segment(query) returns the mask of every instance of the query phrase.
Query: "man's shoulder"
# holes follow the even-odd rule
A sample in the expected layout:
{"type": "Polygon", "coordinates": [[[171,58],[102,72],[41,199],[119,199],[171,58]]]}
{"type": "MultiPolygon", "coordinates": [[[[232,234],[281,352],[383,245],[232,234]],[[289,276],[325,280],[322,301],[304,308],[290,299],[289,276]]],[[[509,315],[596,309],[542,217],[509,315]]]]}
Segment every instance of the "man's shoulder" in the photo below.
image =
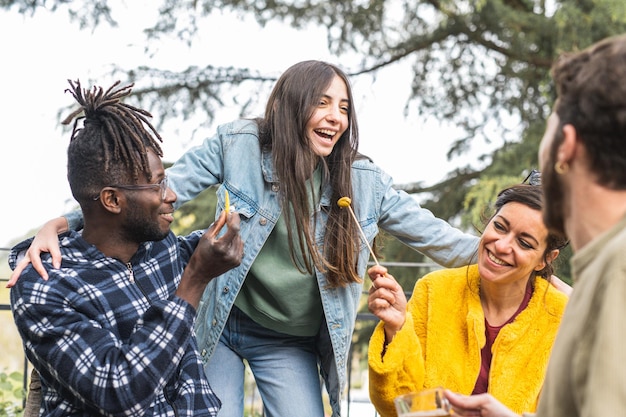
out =
{"type": "Polygon", "coordinates": [[[31,237],[27,239],[20,242],[13,246],[9,252],[8,259],[9,266],[13,271],[17,265],[25,255],[32,242],[35,237],[31,237]]]}
{"type": "MultiPolygon", "coordinates": [[[[76,241],[73,235],[77,232],[67,232],[59,236],[59,250],[61,251],[62,261],[69,258],[76,258],[76,253],[80,254],[80,249],[74,245],[76,241]]],[[[30,237],[14,246],[10,251],[8,261],[11,270],[14,270],[17,265],[25,257],[34,237],[30,237]]],[[[31,262],[23,270],[17,283],[28,281],[39,280],[43,281],[38,272],[33,267],[31,262]]],[[[46,252],[42,252],[40,256],[42,265],[46,270],[51,278],[62,272],[53,267],[51,255],[46,252]]]]}
{"type": "Polygon", "coordinates": [[[622,221],[611,229],[595,239],[576,253],[572,259],[572,265],[581,272],[590,270],[594,271],[612,269],[616,270],[621,269],[626,269],[626,257],[623,256],[623,249],[626,245],[626,221],[622,221]]]}
{"type": "Polygon", "coordinates": [[[203,234],[206,232],[206,229],[200,229],[191,232],[187,235],[174,237],[177,241],[178,245],[184,244],[189,245],[195,248],[203,234]]]}
{"type": "MultiPolygon", "coordinates": [[[[626,222],[622,222],[620,225],[621,227],[618,226],[618,229],[615,235],[614,240],[616,242],[621,244],[625,244],[626,242],[626,222]]],[[[618,247],[622,248],[625,246],[620,246],[618,247]]]]}

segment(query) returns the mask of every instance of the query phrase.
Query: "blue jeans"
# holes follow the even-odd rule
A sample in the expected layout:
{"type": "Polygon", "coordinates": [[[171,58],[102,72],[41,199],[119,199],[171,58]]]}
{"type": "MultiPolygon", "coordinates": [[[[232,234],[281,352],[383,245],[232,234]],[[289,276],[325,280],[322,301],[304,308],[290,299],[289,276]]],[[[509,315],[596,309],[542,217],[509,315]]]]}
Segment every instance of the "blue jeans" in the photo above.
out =
{"type": "Polygon", "coordinates": [[[311,417],[324,417],[321,389],[321,380],[318,369],[315,345],[315,337],[302,337],[292,336],[270,330],[256,323],[234,305],[213,355],[205,366],[205,371],[212,388],[222,402],[222,407],[217,417],[242,417],[244,404],[244,359],[247,361],[254,377],[263,402],[266,417],[284,417],[288,416],[311,417]]]}

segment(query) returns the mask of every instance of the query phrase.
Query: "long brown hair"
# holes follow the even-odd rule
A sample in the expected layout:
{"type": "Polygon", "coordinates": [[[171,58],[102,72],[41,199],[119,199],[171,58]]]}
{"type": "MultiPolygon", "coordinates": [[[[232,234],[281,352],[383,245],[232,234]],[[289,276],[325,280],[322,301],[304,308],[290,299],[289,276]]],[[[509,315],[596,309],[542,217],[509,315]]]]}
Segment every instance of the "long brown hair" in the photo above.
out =
{"type": "Polygon", "coordinates": [[[336,66],[322,61],[303,61],[292,66],[283,73],[274,87],[267,104],[264,119],[258,119],[261,147],[272,152],[274,166],[280,182],[282,208],[289,236],[291,257],[297,267],[304,272],[313,273],[315,267],[326,274],[329,284],[334,287],[361,281],[356,269],[359,241],[356,227],[347,210],[340,210],[336,203],[339,198],[346,196],[352,198],[351,166],[357,156],[358,140],[358,130],[351,87],[346,74],[336,66]],[[306,126],[320,99],[336,75],[345,82],[349,100],[348,121],[349,125],[329,156],[322,158],[313,152],[306,131],[306,126]],[[324,215],[328,216],[325,232],[323,246],[319,249],[314,240],[313,225],[317,223],[315,208],[310,205],[309,196],[319,194],[313,187],[312,174],[319,164],[322,169],[322,184],[329,184],[332,190],[331,203],[324,215]],[[296,253],[306,253],[310,256],[303,256],[301,263],[296,253]],[[309,187],[304,186],[309,180],[309,187]]]}

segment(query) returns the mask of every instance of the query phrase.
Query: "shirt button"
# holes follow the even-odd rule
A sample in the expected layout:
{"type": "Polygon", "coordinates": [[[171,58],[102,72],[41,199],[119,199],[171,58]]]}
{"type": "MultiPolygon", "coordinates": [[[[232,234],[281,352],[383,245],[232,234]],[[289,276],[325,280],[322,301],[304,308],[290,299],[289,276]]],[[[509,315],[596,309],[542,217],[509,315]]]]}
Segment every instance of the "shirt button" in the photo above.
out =
{"type": "Polygon", "coordinates": [[[206,356],[207,352],[206,349],[202,349],[201,354],[201,356],[204,356],[202,357],[206,356]]]}
{"type": "Polygon", "coordinates": [[[272,184],[272,187],[271,188],[273,192],[278,192],[280,190],[280,186],[277,184],[272,184]]]}
{"type": "Polygon", "coordinates": [[[212,326],[216,326],[217,325],[217,321],[218,320],[214,319],[212,321],[212,326]]]}
{"type": "Polygon", "coordinates": [[[223,290],[223,294],[227,294],[229,291],[229,287],[224,287],[223,290]]]}
{"type": "Polygon", "coordinates": [[[263,226],[267,224],[267,219],[263,218],[261,218],[259,222],[261,226],[262,225],[263,226]]]}

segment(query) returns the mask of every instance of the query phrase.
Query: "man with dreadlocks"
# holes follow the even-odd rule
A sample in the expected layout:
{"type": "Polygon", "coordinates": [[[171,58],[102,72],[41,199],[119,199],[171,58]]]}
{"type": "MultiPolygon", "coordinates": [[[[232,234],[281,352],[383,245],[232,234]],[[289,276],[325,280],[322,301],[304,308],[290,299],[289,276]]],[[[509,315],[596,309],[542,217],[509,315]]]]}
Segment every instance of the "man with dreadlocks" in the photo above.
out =
{"type": "MultiPolygon", "coordinates": [[[[201,363],[193,328],[196,311],[202,294],[209,280],[240,264],[244,246],[239,235],[239,216],[233,213],[223,214],[205,233],[198,231],[184,238],[175,236],[170,230],[176,194],[169,188],[161,159],[160,136],[148,121],[149,113],[120,101],[131,92],[132,85],[122,88],[116,83],[106,91],[101,88],[81,89],[80,82],[70,82],[70,91],[81,107],[67,119],[67,123],[84,112],[84,127],[77,129],[75,123],[68,151],[68,178],[73,195],[80,205],[84,216],[84,230],[60,235],[61,264],[59,269],[52,267],[50,256],[43,258],[50,277],[45,282],[33,268],[26,268],[11,292],[11,304],[15,322],[22,338],[27,356],[41,376],[43,398],[39,414],[46,416],[215,416],[221,404],[210,388],[201,363]],[[218,237],[225,223],[228,229],[218,237]]],[[[12,249],[9,262],[14,269],[20,255],[30,244],[30,239],[12,249]]]]}

